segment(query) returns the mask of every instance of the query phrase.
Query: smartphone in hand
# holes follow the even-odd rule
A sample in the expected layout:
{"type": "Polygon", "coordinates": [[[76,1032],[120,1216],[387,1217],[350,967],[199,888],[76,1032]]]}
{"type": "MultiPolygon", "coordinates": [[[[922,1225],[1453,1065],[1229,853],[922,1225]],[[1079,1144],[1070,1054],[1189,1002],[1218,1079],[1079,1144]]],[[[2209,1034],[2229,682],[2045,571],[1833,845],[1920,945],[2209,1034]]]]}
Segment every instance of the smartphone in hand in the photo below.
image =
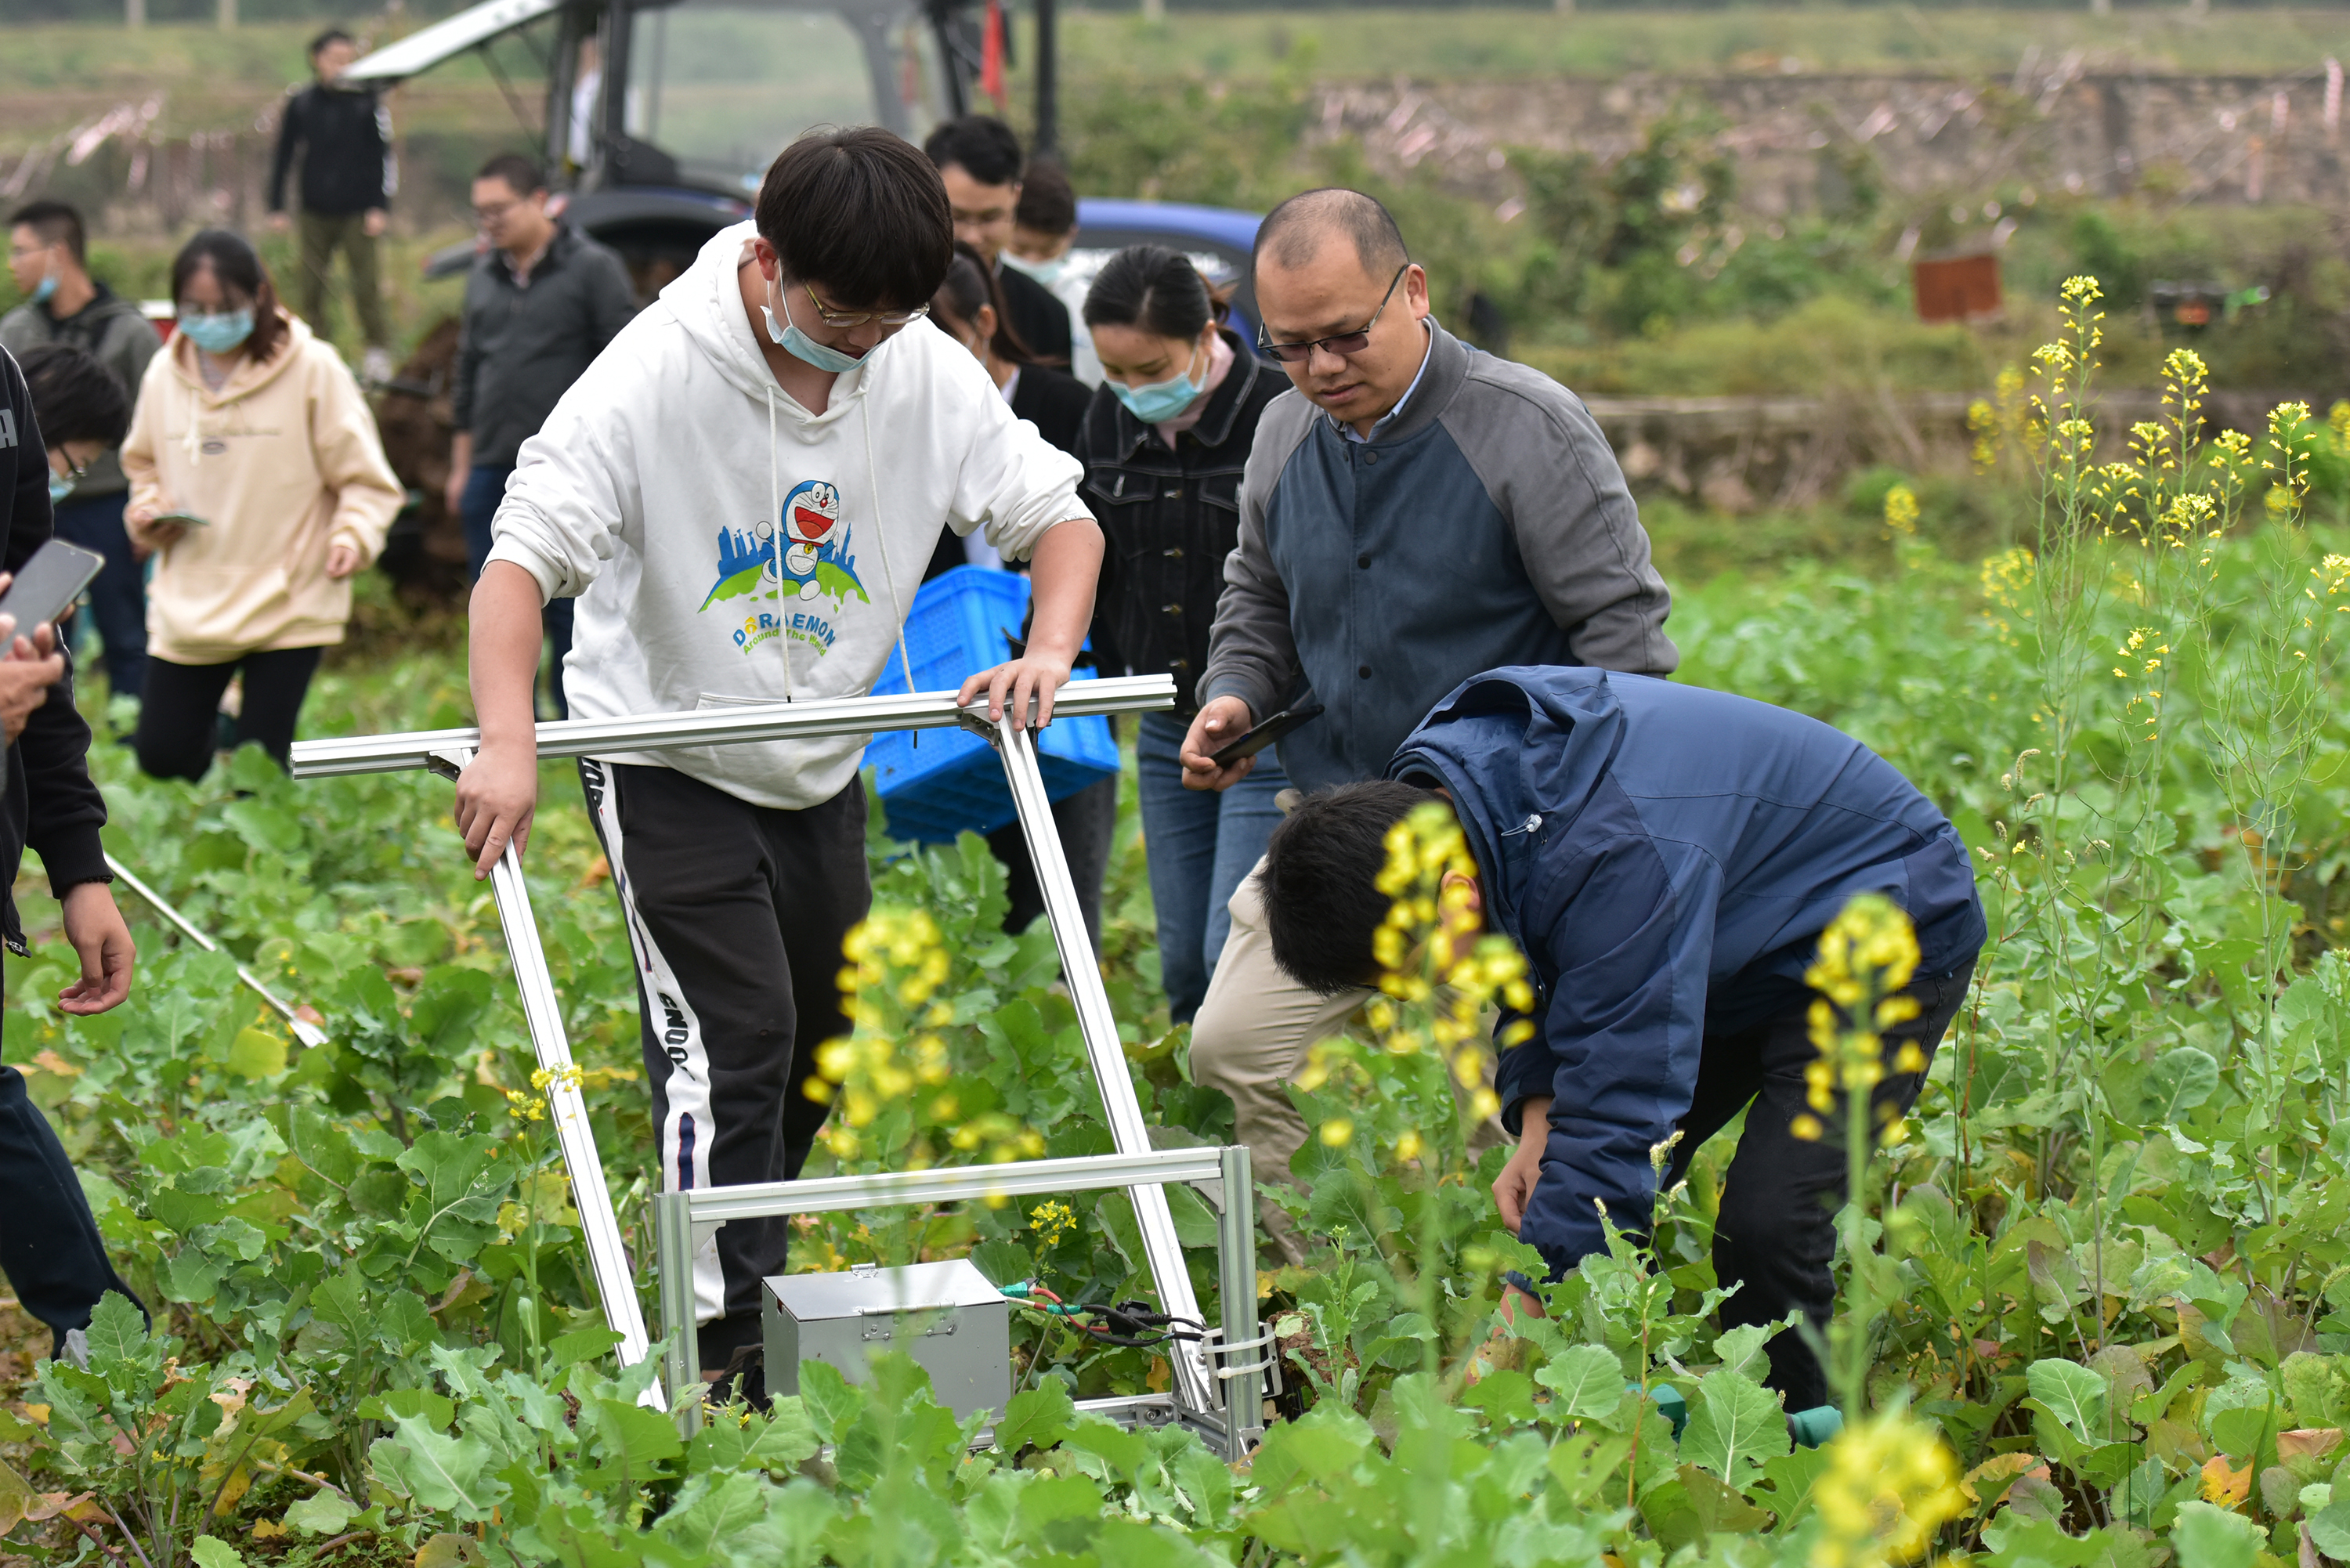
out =
{"type": "Polygon", "coordinates": [[[103,556],[54,537],[41,545],[19,570],[5,594],[0,594],[0,615],[14,617],[17,635],[29,638],[40,624],[52,624],[68,610],[105,564],[103,556]]]}
{"type": "Polygon", "coordinates": [[[1211,753],[1211,760],[1220,768],[1227,767],[1245,757],[1253,756],[1323,713],[1323,705],[1315,704],[1305,708],[1281,711],[1211,753]]]}

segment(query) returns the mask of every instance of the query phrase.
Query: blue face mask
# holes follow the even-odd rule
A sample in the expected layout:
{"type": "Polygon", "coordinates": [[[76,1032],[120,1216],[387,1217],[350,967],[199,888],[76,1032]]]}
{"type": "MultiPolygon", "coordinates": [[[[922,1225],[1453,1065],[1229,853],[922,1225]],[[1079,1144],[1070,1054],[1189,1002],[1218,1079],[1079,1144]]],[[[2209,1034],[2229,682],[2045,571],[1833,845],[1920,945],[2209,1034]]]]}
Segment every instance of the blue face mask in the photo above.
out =
{"type": "MultiPolygon", "coordinates": [[[[853,371],[863,362],[862,358],[816,342],[806,335],[791,319],[788,296],[782,301],[785,325],[779,328],[773,305],[761,306],[766,329],[771,340],[802,361],[818,369],[837,374],[853,371]]],[[[770,301],[775,297],[770,285],[770,301]]]]}
{"type": "Polygon", "coordinates": [[[178,319],[178,330],[205,353],[216,356],[231,352],[245,342],[254,330],[254,313],[249,306],[219,314],[182,314],[178,319]]]}
{"type": "MultiPolygon", "coordinates": [[[[1206,389],[1203,382],[1191,379],[1189,361],[1182,376],[1139,387],[1131,387],[1113,379],[1107,382],[1118,400],[1139,420],[1150,425],[1163,422],[1182,414],[1206,389]]],[[[1191,362],[1196,362],[1198,356],[1195,348],[1191,362]]]]}
{"type": "Polygon", "coordinates": [[[53,505],[60,504],[71,494],[78,482],[74,477],[56,475],[53,472],[48,482],[49,497],[53,505]]]}
{"type": "Polygon", "coordinates": [[[54,296],[58,286],[58,280],[53,272],[45,275],[33,289],[30,297],[35,304],[45,304],[54,296]]]}

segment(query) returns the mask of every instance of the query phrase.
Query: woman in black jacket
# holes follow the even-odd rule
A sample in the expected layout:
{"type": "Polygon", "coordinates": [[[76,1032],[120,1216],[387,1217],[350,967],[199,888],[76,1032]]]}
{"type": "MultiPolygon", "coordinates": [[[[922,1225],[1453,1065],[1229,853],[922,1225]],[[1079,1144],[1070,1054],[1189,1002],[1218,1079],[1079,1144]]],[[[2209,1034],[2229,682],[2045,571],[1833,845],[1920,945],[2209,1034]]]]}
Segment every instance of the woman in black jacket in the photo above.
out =
{"type": "MultiPolygon", "coordinates": [[[[969,246],[958,243],[954,259],[931,301],[931,321],[973,352],[1016,416],[1032,423],[1051,445],[1076,456],[1079,433],[1091,393],[1066,372],[1038,362],[1009,324],[1001,281],[990,274],[969,246]]],[[[1053,804],[1053,813],[1089,936],[1099,951],[1101,901],[1115,836],[1118,782],[1114,774],[1053,804]]],[[[1022,828],[1016,821],[989,835],[990,846],[1006,869],[1009,904],[1003,929],[1015,934],[1025,930],[1045,908],[1022,828]]],[[[924,580],[965,565],[1003,569],[1003,563],[977,530],[965,538],[943,529],[924,580]]],[[[1093,648],[1102,647],[1097,616],[1093,648]]]]}
{"type": "Polygon", "coordinates": [[[1242,337],[1223,325],[1224,306],[1185,255],[1162,246],[1139,244],[1113,256],[1095,280],[1082,312],[1105,375],[1087,411],[1079,457],[1087,465],[1083,495],[1107,536],[1095,617],[1121,673],[1171,673],[1179,690],[1174,712],[1142,714],[1139,736],[1139,794],[1166,992],[1174,1022],[1193,1017],[1231,927],[1226,903],[1262,854],[1279,814],[1274,799],[1288,782],[1267,753],[1244,781],[1219,794],[1186,790],[1178,753],[1194,712],[1226,556],[1236,544],[1239,487],[1263,409],[1289,384],[1257,359],[1242,337]]]}

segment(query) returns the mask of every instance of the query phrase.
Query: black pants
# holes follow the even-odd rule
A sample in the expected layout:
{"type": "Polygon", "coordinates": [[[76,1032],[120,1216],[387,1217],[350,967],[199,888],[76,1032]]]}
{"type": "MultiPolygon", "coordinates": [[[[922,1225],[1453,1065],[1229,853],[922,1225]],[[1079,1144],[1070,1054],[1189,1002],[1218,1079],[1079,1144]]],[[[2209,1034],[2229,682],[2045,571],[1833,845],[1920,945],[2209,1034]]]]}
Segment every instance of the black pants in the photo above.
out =
{"type": "Polygon", "coordinates": [[[111,1289],[137,1303],[139,1299],[114,1271],[75,1171],[45,1115],[28,1097],[22,1075],[14,1066],[0,1066],[0,1199],[10,1218],[0,1226],[0,1263],[25,1310],[49,1327],[58,1350],[69,1331],[87,1328],[100,1297],[111,1289]]]}
{"type": "MultiPolygon", "coordinates": [[[[868,914],[872,898],[865,850],[866,794],[858,778],[825,804],[799,812],[754,806],[672,769],[581,761],[582,785],[624,909],[638,971],[643,1045],[665,1190],[787,1180],[800,1172],[828,1108],[804,1095],[818,1044],[850,1032],[837,987],[847,932],[868,914]]],[[[694,1262],[700,1353],[704,1368],[723,1367],[735,1347],[759,1339],[759,1280],[785,1271],[787,1220],[731,1220],[694,1262]]]]}
{"type": "Polygon", "coordinates": [[[319,665],[324,649],[311,647],[251,653],[222,664],[190,666],[151,656],[148,661],[140,715],[134,743],[140,768],[153,777],[200,780],[208,770],[220,742],[217,708],[233,675],[243,672],[243,698],[232,743],[257,742],[281,767],[286,765],[307,690],[319,665]]]}
{"type": "Polygon", "coordinates": [[[84,596],[102,645],[101,662],[111,696],[139,696],[142,694],[147,654],[143,569],[130,545],[124,522],[128,492],[58,504],[54,513],[56,536],[99,553],[106,561],[84,596]]]}
{"type": "MultiPolygon", "coordinates": [[[[1810,992],[1756,1025],[1705,1037],[1693,1103],[1679,1125],[1683,1136],[1663,1183],[1666,1189],[1680,1179],[1700,1147],[1745,1108],[1744,1130],[1726,1174],[1714,1235],[1713,1260],[1719,1283],[1742,1285],[1719,1309],[1722,1328],[1770,1323],[1798,1310],[1823,1334],[1834,1316],[1834,1214],[1845,1200],[1847,1167],[1840,1104],[1817,1141],[1799,1140],[1790,1129],[1795,1116],[1807,1111],[1804,1067],[1819,1055],[1809,1036],[1810,992]]],[[[1885,1076],[1873,1093],[1872,1128],[1888,1106],[1905,1115],[1921,1088],[1924,1074],[1892,1070],[1902,1041],[1916,1041],[1929,1060],[1966,997],[1974,965],[1972,960],[1950,976],[1915,981],[1907,990],[1921,1005],[1919,1017],[1884,1032],[1885,1076]]],[[[1789,1413],[1813,1408],[1828,1401],[1824,1370],[1800,1336],[1790,1330],[1769,1343],[1769,1386],[1782,1393],[1789,1413]]]]}
{"type": "MultiPolygon", "coordinates": [[[[1100,950],[1101,907],[1106,875],[1114,840],[1119,779],[1114,775],[1052,804],[1058,836],[1074,880],[1084,921],[1097,957],[1100,950]]],[[[1021,825],[1017,821],[988,836],[990,847],[1006,870],[1009,905],[1003,929],[1013,936],[1024,932],[1046,907],[1021,825]]]]}

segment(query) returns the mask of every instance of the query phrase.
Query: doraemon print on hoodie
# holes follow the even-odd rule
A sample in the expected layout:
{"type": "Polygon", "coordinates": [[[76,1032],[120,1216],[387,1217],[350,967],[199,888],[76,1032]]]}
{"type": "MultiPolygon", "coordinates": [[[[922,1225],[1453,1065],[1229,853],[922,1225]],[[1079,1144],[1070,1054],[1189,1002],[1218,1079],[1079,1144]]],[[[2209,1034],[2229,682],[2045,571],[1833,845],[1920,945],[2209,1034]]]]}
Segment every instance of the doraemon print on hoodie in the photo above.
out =
{"type": "MultiPolygon", "coordinates": [[[[496,516],[491,556],[529,570],[546,597],[577,597],[575,640],[564,674],[573,718],[598,719],[868,692],[897,652],[901,626],[943,525],[965,536],[976,529],[1009,560],[1024,560],[1055,523],[1090,515],[1076,495],[1081,467],[1014,415],[975,358],[925,319],[904,327],[836,380],[826,412],[813,415],[775,383],[742,305],[736,276],[756,231],[748,221],[714,235],[693,265],[619,334],[524,445],[496,516]]],[[[865,738],[853,736],[650,754],[613,753],[604,762],[671,766],[755,805],[801,810],[832,798],[856,773],[865,738]]]]}

